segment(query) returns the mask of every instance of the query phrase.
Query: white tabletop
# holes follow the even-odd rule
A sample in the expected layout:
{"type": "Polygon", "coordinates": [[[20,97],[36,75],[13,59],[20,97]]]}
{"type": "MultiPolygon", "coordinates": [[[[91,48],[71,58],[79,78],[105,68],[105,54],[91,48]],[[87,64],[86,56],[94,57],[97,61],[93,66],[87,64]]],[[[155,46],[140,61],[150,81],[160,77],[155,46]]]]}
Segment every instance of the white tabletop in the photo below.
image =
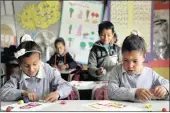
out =
{"type": "MultiPolygon", "coordinates": [[[[97,110],[90,107],[85,106],[83,106],[91,103],[100,102],[104,102],[109,100],[66,100],[66,104],[60,104],[61,100],[60,100],[55,103],[50,105],[50,106],[45,107],[37,111],[99,111],[101,110],[97,110]]],[[[140,102],[135,102],[119,101],[109,101],[112,102],[118,102],[122,104],[123,104],[137,108],[141,109],[143,111],[147,111],[147,107],[146,109],[145,106],[147,104],[152,104],[152,108],[151,111],[161,111],[163,107],[164,108],[168,109],[166,110],[169,111],[169,101],[161,101],[155,100],[157,101],[140,102]]],[[[4,106],[9,105],[17,102],[1,102],[1,105],[4,106]]]]}

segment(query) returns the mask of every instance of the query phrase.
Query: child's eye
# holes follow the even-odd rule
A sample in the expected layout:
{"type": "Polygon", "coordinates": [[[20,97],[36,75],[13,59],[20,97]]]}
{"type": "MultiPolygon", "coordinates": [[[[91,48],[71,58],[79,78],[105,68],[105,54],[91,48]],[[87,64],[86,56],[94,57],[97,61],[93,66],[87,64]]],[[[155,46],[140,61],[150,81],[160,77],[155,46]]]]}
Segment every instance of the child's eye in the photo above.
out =
{"type": "Polygon", "coordinates": [[[137,63],[137,61],[132,61],[135,63],[137,63]]]}
{"type": "Polygon", "coordinates": [[[33,64],[35,66],[38,64],[33,64]]]}
{"type": "Polygon", "coordinates": [[[124,60],[124,62],[128,62],[128,60],[124,60]]]}

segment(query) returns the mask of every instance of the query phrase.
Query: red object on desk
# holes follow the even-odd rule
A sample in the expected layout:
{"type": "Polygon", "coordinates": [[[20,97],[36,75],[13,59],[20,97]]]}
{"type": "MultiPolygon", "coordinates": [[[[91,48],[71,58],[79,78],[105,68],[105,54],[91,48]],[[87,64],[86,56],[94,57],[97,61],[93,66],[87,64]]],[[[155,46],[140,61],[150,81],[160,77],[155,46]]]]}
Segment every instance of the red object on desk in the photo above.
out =
{"type": "Polygon", "coordinates": [[[6,109],[6,112],[10,112],[12,109],[9,105],[6,109]]]}
{"type": "Polygon", "coordinates": [[[63,100],[59,103],[62,104],[66,104],[66,102],[67,101],[63,100]]]}
{"type": "Polygon", "coordinates": [[[162,111],[165,112],[167,111],[166,108],[162,108],[162,111]]]}

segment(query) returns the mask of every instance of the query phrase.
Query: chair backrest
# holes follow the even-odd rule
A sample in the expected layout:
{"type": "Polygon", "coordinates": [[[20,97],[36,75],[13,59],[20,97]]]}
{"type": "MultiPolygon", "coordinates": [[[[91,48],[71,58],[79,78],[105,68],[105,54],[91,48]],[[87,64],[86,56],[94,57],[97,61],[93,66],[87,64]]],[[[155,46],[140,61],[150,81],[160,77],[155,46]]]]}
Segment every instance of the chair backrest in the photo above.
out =
{"type": "Polygon", "coordinates": [[[71,80],[80,81],[80,75],[82,71],[82,68],[80,67],[78,68],[70,73],[69,73],[68,77],[68,81],[73,81],[71,80]]]}
{"type": "Polygon", "coordinates": [[[68,100],[80,100],[80,95],[78,89],[76,87],[72,86],[72,90],[69,96],[68,95],[68,100]]]}

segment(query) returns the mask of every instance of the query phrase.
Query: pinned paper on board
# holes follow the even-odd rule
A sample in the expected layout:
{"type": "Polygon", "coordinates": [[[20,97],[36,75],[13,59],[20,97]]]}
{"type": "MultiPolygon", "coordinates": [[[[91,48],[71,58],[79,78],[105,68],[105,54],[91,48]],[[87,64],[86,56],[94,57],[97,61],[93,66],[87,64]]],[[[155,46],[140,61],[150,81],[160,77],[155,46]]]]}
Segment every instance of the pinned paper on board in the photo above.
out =
{"type": "Polygon", "coordinates": [[[1,47],[9,47],[11,45],[16,45],[17,44],[16,35],[16,31],[14,22],[14,18],[10,16],[2,16],[1,19],[1,47]]]}
{"type": "Polygon", "coordinates": [[[39,4],[27,4],[22,10],[22,12],[17,14],[17,19],[23,28],[25,28],[29,30],[35,30],[36,28],[40,28],[44,29],[49,27],[49,26],[54,24],[57,23],[60,18],[61,13],[60,12],[60,7],[61,9],[60,2],[58,1],[43,1],[39,2],[39,4]]]}
{"type": "Polygon", "coordinates": [[[122,43],[125,37],[127,37],[129,34],[130,36],[131,31],[135,29],[139,31],[141,35],[145,40],[147,45],[147,49],[149,53],[150,52],[151,40],[151,28],[152,10],[152,1],[115,1],[111,1],[111,5],[110,16],[111,14],[110,20],[116,27],[115,26],[115,30],[119,36],[118,45],[122,45],[122,43]]]}
{"type": "Polygon", "coordinates": [[[99,41],[98,30],[98,23],[99,25],[102,20],[104,11],[104,3],[101,1],[63,1],[62,13],[60,30],[59,37],[63,37],[64,38],[66,43],[66,47],[69,52],[73,54],[76,54],[75,61],[82,64],[87,64],[88,60],[89,53],[93,43],[95,43],[98,39],[99,41]]]}

